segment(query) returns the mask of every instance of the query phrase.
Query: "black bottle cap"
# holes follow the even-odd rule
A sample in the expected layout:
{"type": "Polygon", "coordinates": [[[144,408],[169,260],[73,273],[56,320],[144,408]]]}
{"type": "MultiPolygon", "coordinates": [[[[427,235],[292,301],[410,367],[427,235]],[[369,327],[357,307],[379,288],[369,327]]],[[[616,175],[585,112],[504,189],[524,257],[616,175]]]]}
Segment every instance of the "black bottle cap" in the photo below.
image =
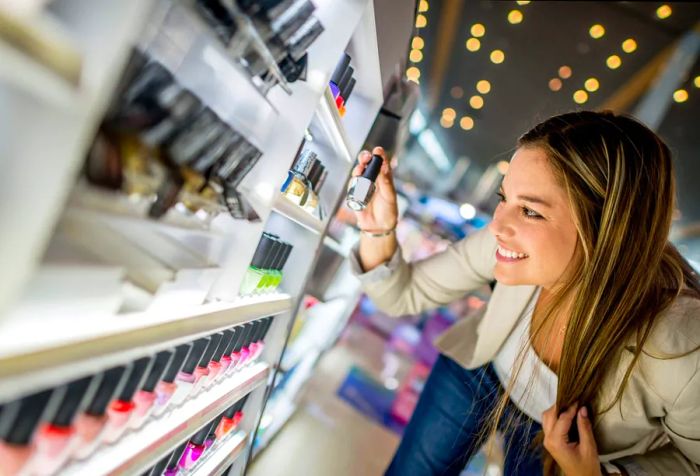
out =
{"type": "Polygon", "coordinates": [[[0,439],[10,444],[17,445],[24,445],[28,444],[34,431],[40,420],[53,394],[53,390],[48,390],[39,392],[5,404],[3,411],[3,417],[0,421],[0,439]]]}
{"type": "Polygon", "coordinates": [[[260,322],[258,321],[254,321],[251,323],[251,330],[247,336],[246,342],[244,343],[244,347],[249,347],[251,343],[255,342],[255,338],[258,331],[260,322]]]}
{"type": "Polygon", "coordinates": [[[262,152],[252,145],[247,151],[245,155],[234,171],[227,180],[228,187],[237,187],[257,163],[262,155],[262,152]]]}
{"type": "Polygon", "coordinates": [[[233,336],[233,330],[226,330],[222,332],[222,337],[217,348],[212,357],[213,362],[220,362],[221,359],[233,336]]]}
{"type": "Polygon", "coordinates": [[[379,174],[383,163],[383,158],[378,155],[373,155],[370,161],[362,174],[362,177],[366,178],[373,182],[375,181],[379,174]]]}
{"type": "Polygon", "coordinates": [[[168,453],[165,457],[161,458],[155,465],[151,467],[151,469],[145,472],[140,476],[162,476],[165,469],[170,458],[173,453],[168,453]]]}
{"type": "Polygon", "coordinates": [[[276,259],[272,267],[275,271],[280,271],[288,245],[286,242],[283,242],[281,247],[280,248],[280,252],[277,254],[276,259]]]}
{"type": "Polygon", "coordinates": [[[210,336],[210,339],[208,345],[199,362],[199,367],[207,367],[213,356],[223,336],[223,333],[215,333],[210,336]]]}
{"type": "Polygon", "coordinates": [[[240,338],[243,330],[241,326],[237,326],[232,329],[233,334],[224,352],[225,357],[226,356],[230,355],[233,351],[237,342],[240,338]]]}
{"type": "Polygon", "coordinates": [[[337,84],[337,85],[342,97],[342,94],[347,88],[354,72],[354,68],[351,66],[349,66],[343,76],[340,83],[337,84]]]}
{"type": "Polygon", "coordinates": [[[351,61],[351,57],[347,53],[343,53],[340,60],[337,64],[331,76],[330,81],[331,82],[338,86],[346,70],[349,66],[351,61]]]}
{"type": "Polygon", "coordinates": [[[261,338],[261,340],[264,340],[271,326],[273,321],[273,317],[267,317],[266,320],[263,330],[261,338]]]}
{"type": "Polygon", "coordinates": [[[250,334],[252,330],[252,323],[247,323],[242,326],[243,330],[241,338],[234,348],[234,352],[239,352],[243,347],[248,345],[248,341],[250,334]]]}
{"type": "Polygon", "coordinates": [[[316,153],[308,149],[304,149],[299,155],[296,161],[293,166],[293,171],[298,173],[308,178],[309,173],[312,169],[315,162],[318,161],[318,157],[316,153]]]}
{"type": "Polygon", "coordinates": [[[283,44],[287,44],[290,40],[306,22],[315,10],[314,4],[309,0],[295,3],[292,7],[296,10],[293,13],[285,15],[288,18],[280,18],[280,20],[285,22],[279,25],[279,21],[274,22],[280,26],[272,25],[276,30],[277,37],[283,44]]]}
{"type": "Polygon", "coordinates": [[[192,168],[197,172],[204,174],[222,158],[227,150],[230,148],[235,141],[235,137],[227,127],[221,126],[218,138],[216,139],[204,149],[200,155],[192,164],[192,168]]]}
{"type": "Polygon", "coordinates": [[[69,427],[72,423],[75,416],[80,409],[82,403],[91,396],[87,394],[93,382],[94,384],[93,376],[89,376],[71,382],[65,386],[65,392],[62,397],[61,401],[55,414],[51,420],[53,425],[61,427],[69,427]]]}
{"type": "Polygon", "coordinates": [[[203,426],[200,430],[191,437],[190,442],[197,445],[203,445],[209,433],[211,427],[214,422],[212,421],[203,426]]]}
{"type": "Polygon", "coordinates": [[[287,244],[285,252],[282,263],[279,269],[281,271],[284,267],[292,251],[293,247],[293,245],[289,244],[287,244]]]}
{"type": "Polygon", "coordinates": [[[309,179],[312,185],[312,188],[317,195],[320,189],[321,179],[326,171],[325,165],[321,164],[320,165],[315,172],[315,174],[313,170],[312,173],[313,175],[309,179]]]}
{"type": "Polygon", "coordinates": [[[274,240],[263,234],[259,242],[251,262],[251,266],[258,268],[262,268],[266,262],[267,258],[272,250],[275,242],[274,240]]]}
{"type": "Polygon", "coordinates": [[[128,367],[126,366],[117,366],[104,371],[96,392],[85,411],[86,414],[93,416],[100,417],[104,414],[109,403],[113,398],[121,389],[125,383],[128,367]]]}
{"type": "Polygon", "coordinates": [[[220,422],[224,416],[223,412],[222,414],[216,416],[212,422],[206,439],[209,440],[216,440],[216,436],[215,432],[220,422]]]}
{"type": "Polygon", "coordinates": [[[148,392],[153,392],[156,386],[161,379],[171,360],[174,353],[171,351],[162,351],[157,353],[153,359],[152,365],[143,385],[142,390],[148,392]]]}
{"type": "Polygon", "coordinates": [[[229,419],[233,418],[233,417],[238,410],[240,399],[239,401],[229,407],[224,411],[223,416],[224,417],[229,419]]]}
{"type": "Polygon", "coordinates": [[[192,344],[183,344],[177,346],[169,365],[164,374],[162,380],[168,383],[173,383],[178,373],[182,368],[192,348],[192,344]]]}
{"type": "MultiPolygon", "coordinates": [[[[177,466],[181,457],[187,446],[188,441],[185,441],[174,450],[169,456],[167,464],[167,469],[175,469],[177,466]]],[[[160,473],[158,476],[162,476],[160,473]]]]}
{"type": "Polygon", "coordinates": [[[276,270],[278,264],[283,256],[285,247],[285,243],[283,241],[279,240],[276,248],[268,266],[268,269],[276,270]]]}
{"type": "Polygon", "coordinates": [[[128,402],[132,400],[133,396],[140,387],[141,387],[153,361],[153,357],[144,357],[134,361],[128,374],[129,374],[123,387],[118,395],[118,400],[128,402]]]}
{"type": "Polygon", "coordinates": [[[306,24],[301,28],[297,34],[290,40],[295,42],[289,46],[288,50],[290,55],[294,61],[299,60],[306,52],[309,47],[323,32],[325,30],[322,24],[316,18],[310,27],[306,28],[306,24]]]}
{"type": "Polygon", "coordinates": [[[345,90],[342,94],[342,96],[344,99],[344,103],[348,104],[347,103],[356,83],[356,79],[355,78],[351,78],[345,90]]]}
{"type": "Polygon", "coordinates": [[[197,366],[200,359],[208,346],[210,340],[208,336],[205,338],[201,338],[194,341],[192,350],[190,354],[186,360],[184,365],[181,371],[187,374],[192,374],[197,366]]]}
{"type": "Polygon", "coordinates": [[[317,181],[320,176],[321,170],[323,166],[319,159],[315,159],[311,167],[307,178],[313,187],[317,181]]]}

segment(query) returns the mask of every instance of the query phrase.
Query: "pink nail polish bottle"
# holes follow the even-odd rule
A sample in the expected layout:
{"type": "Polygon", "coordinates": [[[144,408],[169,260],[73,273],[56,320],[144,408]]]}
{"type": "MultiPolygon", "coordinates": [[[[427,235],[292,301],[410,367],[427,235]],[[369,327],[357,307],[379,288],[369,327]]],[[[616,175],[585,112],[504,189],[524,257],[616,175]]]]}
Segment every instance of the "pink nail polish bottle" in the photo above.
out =
{"type": "Polygon", "coordinates": [[[231,355],[234,350],[236,344],[240,338],[243,330],[243,326],[237,326],[232,329],[233,335],[226,349],[225,350],[220,362],[222,366],[220,374],[218,376],[219,379],[223,378],[228,372],[231,366],[233,361],[231,355]]]}
{"type": "Polygon", "coordinates": [[[52,398],[53,390],[45,390],[8,403],[4,405],[0,422],[0,468],[2,476],[14,476],[19,474],[26,466],[31,457],[33,449],[30,443],[34,432],[52,398]]]}
{"type": "Polygon", "coordinates": [[[235,345],[232,353],[231,354],[232,362],[228,372],[232,373],[236,371],[241,367],[242,353],[243,348],[247,345],[249,337],[253,329],[253,323],[247,323],[242,326],[242,332],[241,336],[239,340],[235,345]]]}
{"type": "Polygon", "coordinates": [[[223,367],[221,360],[226,349],[229,345],[233,336],[233,331],[229,330],[225,330],[222,334],[223,334],[222,338],[208,366],[209,374],[206,382],[205,383],[206,389],[212,386],[218,378],[222,371],[223,367]]]}
{"type": "Polygon", "coordinates": [[[174,352],[170,351],[162,351],[157,353],[153,359],[153,363],[141,389],[137,391],[133,398],[135,408],[129,423],[129,427],[135,430],[141,427],[153,410],[157,396],[155,389],[171,360],[173,356],[174,352]]]}
{"type": "Polygon", "coordinates": [[[251,347],[260,327],[260,321],[254,321],[252,324],[252,330],[248,336],[247,341],[240,353],[241,357],[240,356],[239,366],[242,367],[246,366],[249,364],[252,353],[251,347]]]}
{"type": "Polygon", "coordinates": [[[88,404],[84,412],[78,415],[74,424],[76,430],[75,435],[71,444],[73,457],[77,459],[85,459],[91,455],[100,444],[102,433],[106,425],[107,419],[106,411],[110,401],[119,393],[125,384],[128,376],[128,366],[118,366],[107,370],[101,374],[97,391],[88,404]]]}
{"type": "Polygon", "coordinates": [[[223,337],[223,333],[219,332],[211,335],[209,343],[206,350],[202,356],[194,373],[195,377],[195,381],[191,396],[196,396],[204,386],[209,376],[209,365],[216,350],[223,337]]]}
{"type": "Polygon", "coordinates": [[[103,443],[111,444],[119,440],[124,433],[128,428],[128,423],[136,407],[133,398],[137,390],[141,387],[146,376],[150,369],[153,359],[152,357],[143,357],[133,362],[130,370],[129,375],[123,388],[116,398],[110,403],[107,409],[107,421],[102,438],[103,443]]]}
{"type": "Polygon", "coordinates": [[[258,336],[255,344],[255,348],[252,355],[251,360],[252,362],[256,362],[259,358],[263,351],[265,347],[264,339],[272,323],[272,317],[268,317],[263,320],[263,324],[260,325],[261,329],[258,336]]]}
{"type": "Polygon", "coordinates": [[[184,451],[189,441],[185,441],[179,446],[171,453],[166,466],[162,473],[153,474],[152,476],[177,476],[180,471],[179,462],[184,451]]]}
{"type": "Polygon", "coordinates": [[[176,347],[174,355],[160,382],[155,387],[156,399],[154,405],[153,415],[157,417],[163,414],[169,407],[171,400],[177,389],[177,384],[175,380],[178,374],[183,367],[186,360],[190,353],[192,348],[192,344],[183,344],[176,347]]]}
{"type": "Polygon", "coordinates": [[[196,382],[195,370],[200,359],[207,348],[209,343],[209,337],[195,340],[192,345],[192,349],[181,370],[178,374],[175,381],[177,387],[171,399],[171,406],[177,406],[181,404],[189,397],[196,382]]]}
{"type": "Polygon", "coordinates": [[[180,468],[187,470],[191,469],[202,456],[206,449],[205,442],[213,422],[210,422],[197,432],[190,440],[186,446],[184,451],[180,459],[179,464],[180,468]]]}
{"type": "Polygon", "coordinates": [[[71,382],[55,390],[55,394],[59,396],[60,402],[52,415],[48,415],[48,419],[40,425],[33,438],[33,454],[29,464],[30,468],[29,473],[35,476],[55,474],[67,461],[73,448],[71,444],[73,440],[75,432],[74,420],[77,413],[93,398],[99,383],[99,377],[88,376],[71,382]]]}

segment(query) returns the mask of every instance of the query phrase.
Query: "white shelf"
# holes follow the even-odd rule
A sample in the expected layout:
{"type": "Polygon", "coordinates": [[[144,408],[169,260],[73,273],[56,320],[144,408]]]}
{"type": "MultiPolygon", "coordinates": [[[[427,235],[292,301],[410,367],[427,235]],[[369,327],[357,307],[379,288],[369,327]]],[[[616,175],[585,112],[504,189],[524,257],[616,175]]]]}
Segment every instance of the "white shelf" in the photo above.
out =
{"type": "Polygon", "coordinates": [[[281,195],[278,195],[273,206],[273,210],[309,230],[317,234],[322,234],[324,230],[325,226],[323,222],[311,214],[306,211],[301,207],[295,204],[281,195]]]}
{"type": "Polygon", "coordinates": [[[248,321],[285,312],[291,308],[292,303],[291,296],[284,294],[242,298],[233,303],[213,303],[182,309],[158,310],[114,316],[88,316],[80,322],[68,315],[61,319],[46,315],[38,315],[33,323],[26,318],[18,322],[6,319],[0,329],[0,399],[6,400],[36,390],[64,383],[71,378],[93,373],[118,364],[248,321]],[[41,329],[42,340],[35,339],[37,329],[41,329]]]}
{"type": "Polygon", "coordinates": [[[349,163],[354,162],[352,148],[345,127],[341,118],[329,87],[325,87],[317,112],[317,116],[325,135],[332,143],[335,150],[343,159],[349,163]]]}
{"type": "Polygon", "coordinates": [[[275,401],[275,409],[274,414],[268,416],[273,419],[269,426],[264,431],[264,433],[257,446],[254,447],[253,454],[253,459],[267,446],[296,411],[298,407],[297,403],[289,401],[285,398],[275,401]]]}
{"type": "Polygon", "coordinates": [[[115,444],[102,447],[85,462],[74,462],[61,472],[63,476],[108,474],[113,475],[137,475],[147,469],[237,401],[265,382],[270,368],[265,364],[259,363],[241,371],[229,379],[219,383],[210,389],[159,418],[150,421],[137,431],[127,434],[115,444]]]}
{"type": "Polygon", "coordinates": [[[246,446],[246,441],[247,437],[246,433],[240,431],[227,438],[220,444],[209,449],[203,461],[190,471],[189,475],[202,476],[221,475],[241,454],[246,446]]]}

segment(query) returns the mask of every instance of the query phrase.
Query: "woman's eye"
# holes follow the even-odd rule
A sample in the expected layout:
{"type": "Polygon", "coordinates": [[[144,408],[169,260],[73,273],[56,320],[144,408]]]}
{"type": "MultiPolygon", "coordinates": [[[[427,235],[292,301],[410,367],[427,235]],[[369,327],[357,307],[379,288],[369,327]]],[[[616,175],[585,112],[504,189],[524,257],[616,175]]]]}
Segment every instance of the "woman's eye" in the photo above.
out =
{"type": "Polygon", "coordinates": [[[525,217],[530,218],[534,218],[539,219],[544,218],[536,212],[526,207],[522,207],[522,212],[525,217]]]}
{"type": "Polygon", "coordinates": [[[506,201],[504,193],[498,192],[496,194],[499,200],[499,202],[504,202],[506,201]]]}

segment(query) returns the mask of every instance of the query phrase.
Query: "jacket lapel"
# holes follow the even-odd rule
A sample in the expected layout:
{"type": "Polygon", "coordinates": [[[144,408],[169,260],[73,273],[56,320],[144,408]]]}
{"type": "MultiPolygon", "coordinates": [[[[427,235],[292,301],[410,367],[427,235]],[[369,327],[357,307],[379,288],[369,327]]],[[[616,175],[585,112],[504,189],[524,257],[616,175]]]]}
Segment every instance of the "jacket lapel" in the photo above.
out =
{"type": "Polygon", "coordinates": [[[536,286],[510,286],[497,284],[488,303],[486,311],[477,329],[478,336],[470,368],[474,368],[483,365],[494,357],[522,314],[536,290],[536,286]]]}

